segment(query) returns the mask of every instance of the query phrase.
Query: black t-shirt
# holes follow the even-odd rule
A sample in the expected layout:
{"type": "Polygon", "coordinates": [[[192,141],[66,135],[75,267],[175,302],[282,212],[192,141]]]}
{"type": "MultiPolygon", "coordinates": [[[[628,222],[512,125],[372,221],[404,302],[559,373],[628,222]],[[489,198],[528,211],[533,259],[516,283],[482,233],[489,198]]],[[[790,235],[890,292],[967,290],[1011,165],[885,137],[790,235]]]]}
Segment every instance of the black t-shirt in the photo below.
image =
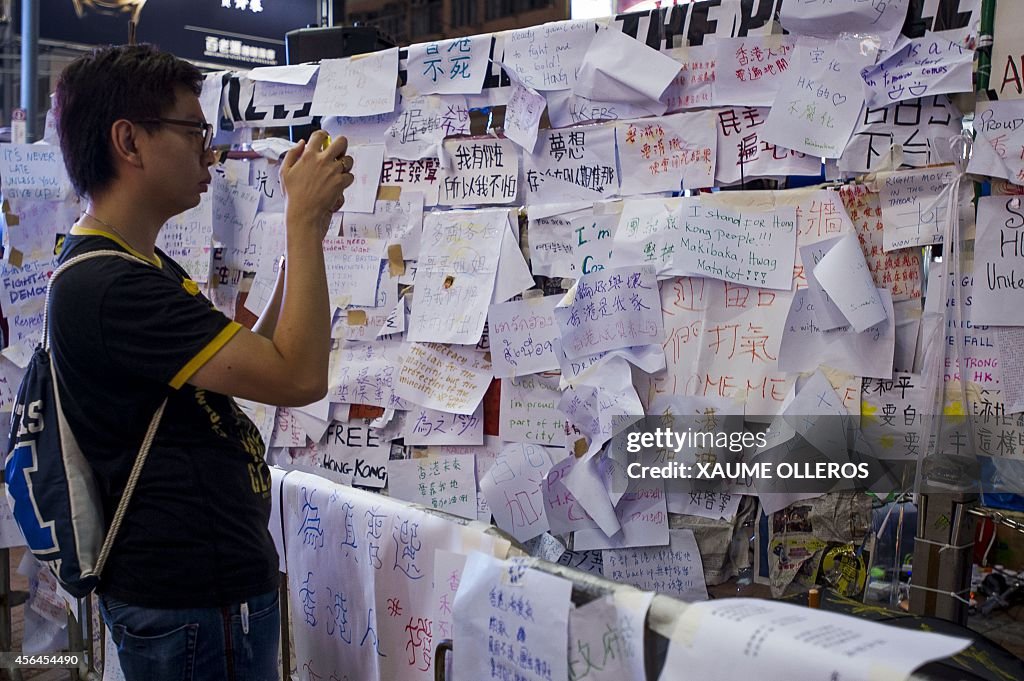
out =
{"type": "MultiPolygon", "coordinates": [[[[212,607],[234,603],[278,587],[278,559],[268,528],[271,483],[260,433],[230,397],[193,387],[185,382],[241,328],[213,307],[182,268],[160,251],[151,266],[114,256],[92,258],[65,271],[54,284],[50,318],[52,346],[64,413],[80,448],[95,471],[109,525],[152,416],[165,396],[170,399],[100,581],[99,592],[142,607],[167,608],[212,607]]],[[[61,261],[86,252],[107,249],[135,252],[120,240],[76,226],[64,244],[61,261]]]]}

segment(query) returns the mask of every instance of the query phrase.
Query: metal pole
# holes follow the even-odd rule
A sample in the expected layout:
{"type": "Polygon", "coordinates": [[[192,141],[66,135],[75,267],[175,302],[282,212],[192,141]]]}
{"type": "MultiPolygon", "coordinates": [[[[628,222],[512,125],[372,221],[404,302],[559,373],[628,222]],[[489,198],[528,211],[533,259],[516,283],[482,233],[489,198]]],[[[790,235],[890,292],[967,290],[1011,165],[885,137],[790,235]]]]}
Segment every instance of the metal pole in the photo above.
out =
{"type": "Polygon", "coordinates": [[[12,111],[15,107],[14,95],[15,91],[13,71],[15,56],[13,48],[14,40],[14,29],[11,14],[11,0],[1,0],[0,5],[0,11],[3,15],[4,22],[0,30],[2,45],[2,71],[0,75],[0,83],[2,83],[3,110],[0,115],[5,123],[9,125],[12,111]]]}
{"type": "Polygon", "coordinates": [[[35,142],[37,127],[38,73],[38,48],[39,26],[38,16],[39,0],[22,0],[21,33],[21,107],[26,111],[27,125],[27,142],[35,142]]]}
{"type": "Polygon", "coordinates": [[[982,5],[981,23],[979,31],[978,50],[979,61],[978,68],[977,90],[981,92],[989,89],[991,80],[991,57],[992,47],[991,42],[994,31],[994,24],[995,4],[994,0],[983,0],[982,5]]]}

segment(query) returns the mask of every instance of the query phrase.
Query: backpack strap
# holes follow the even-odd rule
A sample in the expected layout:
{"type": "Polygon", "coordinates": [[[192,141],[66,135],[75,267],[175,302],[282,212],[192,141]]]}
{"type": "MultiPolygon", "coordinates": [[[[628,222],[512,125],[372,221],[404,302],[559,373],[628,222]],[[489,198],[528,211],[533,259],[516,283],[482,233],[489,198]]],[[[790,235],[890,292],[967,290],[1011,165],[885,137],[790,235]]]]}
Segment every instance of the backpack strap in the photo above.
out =
{"type": "Polygon", "coordinates": [[[109,249],[88,252],[71,258],[60,265],[51,275],[47,284],[44,308],[43,326],[40,343],[44,350],[49,351],[50,347],[49,328],[49,306],[52,287],[58,276],[75,265],[90,259],[103,256],[116,256],[148,266],[153,266],[144,260],[126,252],[109,249]]]}
{"type": "Polygon", "coordinates": [[[165,397],[152,418],[131,471],[125,488],[98,556],[94,572],[98,578],[101,574],[121,525],[150,449],[169,398],[165,397]]]}
{"type": "MultiPolygon", "coordinates": [[[[129,476],[126,487],[120,499],[111,524],[99,553],[93,574],[98,578],[101,574],[121,525],[152,444],[167,403],[166,397],[153,415],[129,476]]],[[[126,252],[108,249],[88,252],[74,257],[61,264],[52,274],[47,285],[44,311],[42,337],[40,342],[45,352],[50,353],[49,323],[49,306],[52,287],[58,276],[71,267],[81,262],[101,256],[116,256],[152,267],[151,263],[126,252]]],[[[54,391],[59,389],[54,384],[54,391]]]]}

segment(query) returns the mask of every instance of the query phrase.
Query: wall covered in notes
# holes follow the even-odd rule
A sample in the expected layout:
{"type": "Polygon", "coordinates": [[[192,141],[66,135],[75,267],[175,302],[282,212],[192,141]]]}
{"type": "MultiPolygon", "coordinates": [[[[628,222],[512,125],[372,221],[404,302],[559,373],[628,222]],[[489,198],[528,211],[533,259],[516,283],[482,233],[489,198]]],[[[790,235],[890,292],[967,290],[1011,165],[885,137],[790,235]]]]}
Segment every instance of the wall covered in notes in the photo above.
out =
{"type": "MultiPolygon", "coordinates": [[[[262,128],[314,121],[349,140],[356,179],[324,242],[335,339],[326,399],[290,410],[244,403],[265,437],[269,460],[286,469],[281,526],[299,679],[428,679],[438,640],[476,641],[479,651],[455,657],[455,679],[641,678],[639,638],[649,597],[610,598],[587,607],[610,620],[606,630],[571,609],[565,582],[520,567],[478,529],[457,531],[424,508],[497,526],[542,558],[686,600],[706,600],[708,586],[748,563],[729,554],[739,516],[772,515],[771,587],[777,594],[818,568],[827,549],[864,539],[837,526],[817,535],[807,510],[845,488],[833,473],[869,459],[871,476],[928,458],[935,481],[949,481],[966,455],[1012,467],[1024,460],[1024,371],[1020,351],[1024,281],[1024,110],[1016,99],[977,103],[977,139],[968,165],[955,152],[972,94],[980,1],[959,0],[958,11],[924,15],[931,2],[838,2],[721,0],[591,21],[572,21],[396,48],[367,56],[206,79],[203,96],[210,119],[233,121],[217,141],[249,144],[256,153],[223,162],[200,205],[166,224],[159,242],[231,317],[257,316],[270,297],[285,248],[284,208],[276,168],[284,141],[261,139],[262,128]],[[972,204],[974,179],[1001,178],[1003,191],[972,204]],[[682,530],[679,514],[708,526],[682,530]]],[[[9,409],[42,323],[42,302],[57,243],[80,212],[52,135],[40,145],[0,144],[0,175],[5,223],[0,285],[8,332],[0,363],[0,409],[9,409]]],[[[705,627],[755,623],[772,610],[707,608],[705,627]]],[[[1016,475],[970,484],[1005,492],[1016,475]]]]}

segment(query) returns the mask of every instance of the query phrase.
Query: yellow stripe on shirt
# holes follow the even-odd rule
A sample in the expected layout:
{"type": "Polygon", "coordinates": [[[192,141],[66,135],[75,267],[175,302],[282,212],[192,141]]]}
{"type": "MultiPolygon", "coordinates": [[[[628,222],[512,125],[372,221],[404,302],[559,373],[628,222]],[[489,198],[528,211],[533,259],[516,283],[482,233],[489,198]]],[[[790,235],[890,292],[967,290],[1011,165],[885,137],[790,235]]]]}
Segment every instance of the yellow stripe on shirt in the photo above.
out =
{"type": "Polygon", "coordinates": [[[238,322],[231,322],[202,349],[186,363],[170,381],[170,386],[175,389],[179,389],[229,341],[242,327],[238,322]]]}
{"type": "Polygon", "coordinates": [[[130,253],[158,267],[162,268],[162,263],[159,257],[154,254],[151,258],[134,249],[118,236],[110,232],[102,230],[85,227],[75,224],[70,231],[71,235],[92,236],[99,236],[107,238],[113,241],[130,253]]]}

